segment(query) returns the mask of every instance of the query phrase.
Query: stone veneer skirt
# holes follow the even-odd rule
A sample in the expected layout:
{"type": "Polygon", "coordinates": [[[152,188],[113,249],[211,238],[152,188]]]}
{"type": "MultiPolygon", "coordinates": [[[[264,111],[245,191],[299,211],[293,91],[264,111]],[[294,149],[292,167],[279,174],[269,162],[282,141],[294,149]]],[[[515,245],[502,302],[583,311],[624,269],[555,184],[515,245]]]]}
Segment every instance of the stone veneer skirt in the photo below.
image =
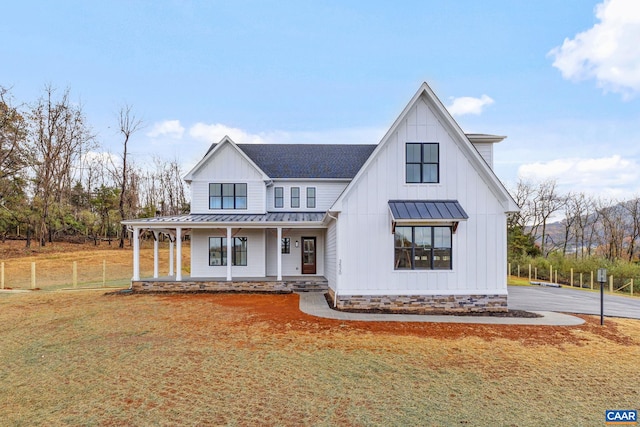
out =
{"type": "MultiPolygon", "coordinates": [[[[336,306],[337,310],[354,311],[380,311],[392,313],[411,313],[452,312],[507,312],[507,295],[385,295],[381,296],[353,295],[339,295],[336,306]]],[[[332,303],[336,303],[335,292],[329,288],[329,297],[332,303]]]]}

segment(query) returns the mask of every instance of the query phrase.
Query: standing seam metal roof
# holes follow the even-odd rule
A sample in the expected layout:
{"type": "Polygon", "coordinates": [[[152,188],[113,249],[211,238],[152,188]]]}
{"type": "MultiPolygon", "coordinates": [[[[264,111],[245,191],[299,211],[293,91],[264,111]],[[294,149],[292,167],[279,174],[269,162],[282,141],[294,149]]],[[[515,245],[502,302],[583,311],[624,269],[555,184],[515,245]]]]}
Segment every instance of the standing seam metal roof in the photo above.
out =
{"type": "Polygon", "coordinates": [[[468,219],[468,216],[457,200],[390,200],[388,203],[392,213],[394,220],[461,220],[468,219]]]}

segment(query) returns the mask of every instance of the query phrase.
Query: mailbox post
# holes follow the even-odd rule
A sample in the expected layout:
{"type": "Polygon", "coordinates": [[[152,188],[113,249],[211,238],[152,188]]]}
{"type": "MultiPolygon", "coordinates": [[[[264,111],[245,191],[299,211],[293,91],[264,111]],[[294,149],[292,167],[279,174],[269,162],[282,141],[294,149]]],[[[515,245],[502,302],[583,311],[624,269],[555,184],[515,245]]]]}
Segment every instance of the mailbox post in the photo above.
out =
{"type": "Polygon", "coordinates": [[[604,287],[607,280],[607,270],[603,268],[597,269],[597,281],[600,282],[600,324],[603,325],[604,323],[603,309],[604,295],[604,287]]]}

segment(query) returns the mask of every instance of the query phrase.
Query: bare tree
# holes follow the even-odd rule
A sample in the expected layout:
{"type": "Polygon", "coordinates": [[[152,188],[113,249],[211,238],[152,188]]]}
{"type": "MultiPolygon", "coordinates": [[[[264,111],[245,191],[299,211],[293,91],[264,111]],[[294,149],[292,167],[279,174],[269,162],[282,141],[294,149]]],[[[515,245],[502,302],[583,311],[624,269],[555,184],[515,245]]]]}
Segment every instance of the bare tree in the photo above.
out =
{"type": "MultiPolygon", "coordinates": [[[[129,176],[128,165],[128,145],[131,135],[141,129],[142,125],[142,121],[136,117],[132,110],[132,106],[126,105],[120,108],[118,120],[119,130],[124,139],[123,140],[122,168],[120,176],[120,187],[119,210],[121,222],[126,219],[125,205],[128,195],[128,180],[129,176]]],[[[119,248],[124,248],[124,242],[127,230],[126,225],[122,225],[120,236],[119,248]]]]}
{"type": "Polygon", "coordinates": [[[536,191],[533,201],[534,226],[532,228],[536,231],[532,232],[537,236],[538,229],[541,229],[540,237],[541,243],[541,251],[544,257],[549,253],[546,247],[547,235],[546,233],[548,222],[552,216],[561,210],[564,206],[564,198],[560,196],[557,190],[557,184],[555,180],[547,180],[540,183],[536,191]]]}
{"type": "Polygon", "coordinates": [[[45,246],[47,238],[51,241],[50,215],[53,203],[62,203],[64,198],[69,196],[71,187],[72,166],[79,159],[81,151],[86,151],[94,142],[94,137],[91,132],[84,116],[81,105],[73,104],[69,98],[70,93],[68,88],[64,91],[59,99],[54,99],[56,90],[49,84],[45,87],[43,96],[36,102],[29,113],[30,137],[30,143],[33,154],[32,166],[34,187],[32,205],[34,209],[38,214],[38,222],[36,233],[41,245],[45,246]]]}
{"type": "Polygon", "coordinates": [[[622,204],[623,208],[627,211],[629,223],[629,231],[627,253],[629,262],[633,260],[637,243],[640,238],[640,200],[637,196],[632,199],[627,201],[622,204]]]}

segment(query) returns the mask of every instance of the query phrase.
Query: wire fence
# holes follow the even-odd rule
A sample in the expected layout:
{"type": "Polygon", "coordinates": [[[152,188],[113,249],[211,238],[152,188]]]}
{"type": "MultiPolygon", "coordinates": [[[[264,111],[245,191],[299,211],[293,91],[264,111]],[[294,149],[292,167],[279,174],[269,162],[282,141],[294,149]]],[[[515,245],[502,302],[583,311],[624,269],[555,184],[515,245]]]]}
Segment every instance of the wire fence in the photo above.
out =
{"type": "MultiPolygon", "coordinates": [[[[9,259],[0,262],[0,289],[30,289],[53,290],[70,288],[121,287],[129,286],[133,271],[133,258],[131,250],[127,250],[122,253],[116,252],[101,257],[91,255],[70,257],[35,259],[9,259]]],[[[153,277],[153,250],[145,249],[140,251],[140,269],[141,277],[153,277]]],[[[169,267],[169,252],[166,247],[159,250],[159,276],[168,275],[169,267]]],[[[183,251],[182,270],[188,273],[189,269],[189,251],[183,251]]]]}
{"type": "MultiPolygon", "coordinates": [[[[531,264],[525,265],[514,264],[508,263],[508,274],[512,276],[528,278],[529,282],[542,282],[573,287],[593,289],[599,289],[600,284],[596,280],[596,272],[592,271],[584,272],[578,272],[572,268],[568,271],[562,271],[559,269],[554,269],[552,265],[547,268],[540,268],[536,267],[531,264]]],[[[636,295],[640,295],[640,278],[628,277],[617,277],[613,275],[609,275],[605,285],[605,289],[612,293],[616,292],[628,294],[632,296],[636,295]]]]}

